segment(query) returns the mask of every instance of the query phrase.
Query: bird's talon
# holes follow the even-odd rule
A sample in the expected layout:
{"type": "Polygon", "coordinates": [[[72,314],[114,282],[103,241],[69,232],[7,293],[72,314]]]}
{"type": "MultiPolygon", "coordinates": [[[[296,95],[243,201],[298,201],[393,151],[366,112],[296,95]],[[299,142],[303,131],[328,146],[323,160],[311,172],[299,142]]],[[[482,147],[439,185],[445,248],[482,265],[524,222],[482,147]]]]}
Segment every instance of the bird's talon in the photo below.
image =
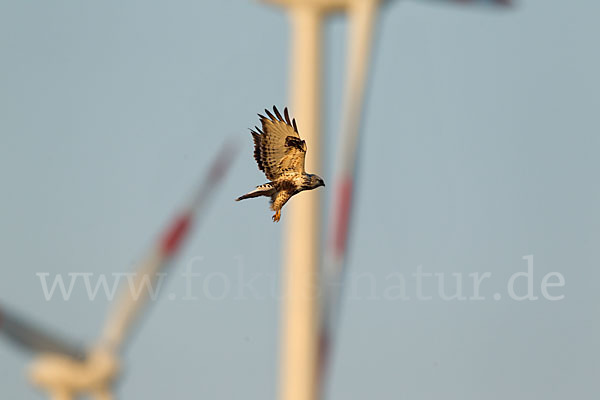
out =
{"type": "Polygon", "coordinates": [[[275,222],[279,222],[281,216],[281,212],[280,210],[278,211],[272,216],[272,220],[275,222]]]}

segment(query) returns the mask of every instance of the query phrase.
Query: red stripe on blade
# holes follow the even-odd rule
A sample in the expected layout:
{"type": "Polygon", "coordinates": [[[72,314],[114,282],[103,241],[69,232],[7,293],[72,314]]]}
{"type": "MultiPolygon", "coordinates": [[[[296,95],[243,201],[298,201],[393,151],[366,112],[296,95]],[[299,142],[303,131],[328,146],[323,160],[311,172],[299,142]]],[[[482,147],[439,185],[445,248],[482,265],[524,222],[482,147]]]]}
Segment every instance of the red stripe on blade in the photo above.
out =
{"type": "Polygon", "coordinates": [[[334,237],[334,250],[337,256],[343,254],[345,250],[348,233],[349,223],[349,216],[351,208],[353,185],[352,178],[346,177],[341,182],[338,191],[338,200],[336,222],[334,237]]]}
{"type": "Polygon", "coordinates": [[[184,214],[176,219],[165,236],[164,236],[161,244],[163,253],[168,256],[172,255],[179,247],[183,241],[186,234],[189,230],[191,223],[191,214],[184,214]]]}
{"type": "Polygon", "coordinates": [[[317,373],[317,380],[320,386],[325,377],[324,375],[327,371],[327,367],[329,352],[329,335],[326,329],[323,333],[322,331],[320,336],[319,341],[317,373]]]}

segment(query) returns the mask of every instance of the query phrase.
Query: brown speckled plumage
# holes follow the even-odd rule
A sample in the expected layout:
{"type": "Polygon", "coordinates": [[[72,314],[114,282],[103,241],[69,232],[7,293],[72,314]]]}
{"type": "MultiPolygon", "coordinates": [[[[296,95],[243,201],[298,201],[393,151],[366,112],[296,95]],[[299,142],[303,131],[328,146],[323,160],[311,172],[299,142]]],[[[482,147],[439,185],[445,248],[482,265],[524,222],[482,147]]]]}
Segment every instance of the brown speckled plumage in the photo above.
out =
{"type": "Polygon", "coordinates": [[[300,138],[295,119],[291,119],[286,107],[282,116],[277,108],[273,106],[274,115],[269,110],[265,110],[267,117],[259,114],[262,129],[256,126],[251,132],[254,142],[254,157],[260,170],[264,172],[269,182],[259,186],[254,190],[236,199],[237,201],[249,198],[264,196],[271,196],[271,209],[277,213],[273,217],[273,221],[278,221],[280,217],[282,208],[291,197],[303,190],[309,190],[325,185],[322,179],[316,175],[306,173],[304,169],[306,149],[306,142],[300,138]]]}

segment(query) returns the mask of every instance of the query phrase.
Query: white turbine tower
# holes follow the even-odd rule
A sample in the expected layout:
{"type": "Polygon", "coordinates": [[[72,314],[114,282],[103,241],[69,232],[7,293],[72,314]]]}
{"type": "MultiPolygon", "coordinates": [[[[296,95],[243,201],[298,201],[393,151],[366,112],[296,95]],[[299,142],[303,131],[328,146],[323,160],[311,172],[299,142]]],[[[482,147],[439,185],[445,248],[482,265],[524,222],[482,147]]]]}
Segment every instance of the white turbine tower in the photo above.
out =
{"type": "MultiPolygon", "coordinates": [[[[281,380],[280,395],[282,400],[311,400],[319,397],[319,332],[320,306],[317,301],[319,267],[321,260],[321,222],[322,212],[320,195],[316,192],[310,196],[300,197],[290,203],[284,246],[284,303],[282,307],[282,331],[281,380]]],[[[307,170],[321,171],[321,135],[320,131],[322,26],[326,16],[336,12],[348,12],[352,20],[351,49],[349,75],[349,94],[352,100],[347,103],[347,108],[359,110],[364,85],[365,67],[361,59],[363,52],[368,50],[374,14],[379,0],[270,0],[288,9],[292,28],[291,39],[291,107],[310,150],[306,156],[307,170]]]]}
{"type": "MultiPolygon", "coordinates": [[[[295,199],[290,203],[284,243],[284,303],[282,307],[281,380],[280,396],[282,400],[312,400],[321,396],[327,364],[333,343],[335,326],[339,313],[340,296],[348,250],[348,240],[352,214],[358,147],[360,140],[360,127],[371,47],[377,12],[382,0],[266,0],[288,9],[291,25],[291,106],[310,149],[306,157],[307,169],[319,172],[321,167],[320,97],[321,77],[322,25],[326,16],[334,12],[345,12],[349,15],[347,72],[343,105],[340,141],[337,147],[335,191],[330,226],[330,235],[324,259],[323,282],[318,283],[321,243],[320,221],[322,216],[321,201],[318,193],[295,199]],[[317,287],[323,288],[322,305],[317,302],[317,287]]],[[[508,5],[511,0],[450,0],[460,3],[489,3],[508,5]]]]}
{"type": "Polygon", "coordinates": [[[206,177],[189,204],[176,217],[137,269],[134,286],[137,290],[134,294],[128,284],[121,286],[120,296],[106,319],[104,329],[97,343],[87,350],[71,344],[67,341],[47,334],[45,330],[12,314],[0,309],[0,333],[39,355],[30,368],[30,376],[33,384],[47,391],[53,400],[70,400],[82,395],[88,395],[97,400],[113,400],[113,385],[119,374],[119,362],[124,343],[130,336],[132,326],[141,312],[148,303],[149,293],[141,289],[146,281],[153,286],[160,272],[169,266],[191,230],[194,220],[206,212],[207,201],[223,179],[236,153],[237,147],[230,142],[222,150],[215,159],[206,177]]]}

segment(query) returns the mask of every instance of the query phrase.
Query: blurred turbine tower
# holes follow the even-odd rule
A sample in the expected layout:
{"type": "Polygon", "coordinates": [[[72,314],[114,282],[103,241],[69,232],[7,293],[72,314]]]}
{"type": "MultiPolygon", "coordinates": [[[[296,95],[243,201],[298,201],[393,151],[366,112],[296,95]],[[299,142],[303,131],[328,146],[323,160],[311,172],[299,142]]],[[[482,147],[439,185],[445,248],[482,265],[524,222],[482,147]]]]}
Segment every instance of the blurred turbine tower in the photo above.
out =
{"type": "Polygon", "coordinates": [[[148,305],[149,293],[141,288],[154,287],[159,272],[168,267],[190,232],[194,221],[206,212],[207,201],[223,179],[232,161],[237,149],[230,141],[216,157],[205,179],[187,206],[178,214],[138,268],[133,286],[139,295],[135,295],[128,284],[122,284],[120,295],[106,320],[103,332],[98,342],[87,350],[74,345],[64,339],[47,334],[44,329],[0,308],[0,332],[13,341],[39,355],[30,369],[31,381],[37,386],[47,391],[53,400],[70,400],[82,395],[88,395],[97,400],[113,400],[113,385],[119,374],[119,361],[125,342],[131,334],[132,326],[143,309],[148,305]]]}
{"type": "MultiPolygon", "coordinates": [[[[349,16],[347,71],[343,104],[340,139],[336,151],[335,191],[331,215],[329,240],[325,251],[322,282],[317,281],[321,259],[321,237],[320,222],[322,214],[320,193],[296,198],[290,202],[284,242],[284,272],[282,317],[281,366],[281,380],[280,395],[282,400],[312,400],[322,396],[325,374],[333,343],[335,326],[340,312],[340,301],[347,255],[353,204],[353,194],[356,188],[356,177],[361,118],[374,28],[378,9],[383,0],[266,0],[288,8],[291,25],[291,107],[310,150],[306,156],[307,170],[321,171],[321,134],[320,130],[322,25],[326,16],[334,12],[346,12],[349,16]],[[322,304],[317,303],[318,287],[322,288],[322,304]]],[[[482,3],[509,5],[511,0],[449,0],[459,3],[482,3]]]]}
{"type": "MultiPolygon", "coordinates": [[[[319,336],[321,307],[318,302],[319,270],[321,259],[321,219],[322,215],[321,198],[318,192],[310,195],[296,198],[290,203],[284,241],[284,272],[282,317],[281,366],[281,380],[280,395],[282,400],[313,400],[319,396],[320,366],[319,336]]],[[[354,23],[359,25],[351,39],[353,43],[358,39],[360,49],[352,47],[351,64],[349,72],[352,83],[351,90],[354,99],[361,99],[365,72],[362,52],[368,50],[374,14],[379,0],[270,0],[288,9],[292,27],[291,40],[291,107],[310,151],[306,155],[307,170],[321,171],[321,136],[320,131],[322,26],[326,16],[335,12],[349,12],[354,23]]],[[[351,103],[352,108],[360,109],[360,100],[358,104],[351,103]]]]}

